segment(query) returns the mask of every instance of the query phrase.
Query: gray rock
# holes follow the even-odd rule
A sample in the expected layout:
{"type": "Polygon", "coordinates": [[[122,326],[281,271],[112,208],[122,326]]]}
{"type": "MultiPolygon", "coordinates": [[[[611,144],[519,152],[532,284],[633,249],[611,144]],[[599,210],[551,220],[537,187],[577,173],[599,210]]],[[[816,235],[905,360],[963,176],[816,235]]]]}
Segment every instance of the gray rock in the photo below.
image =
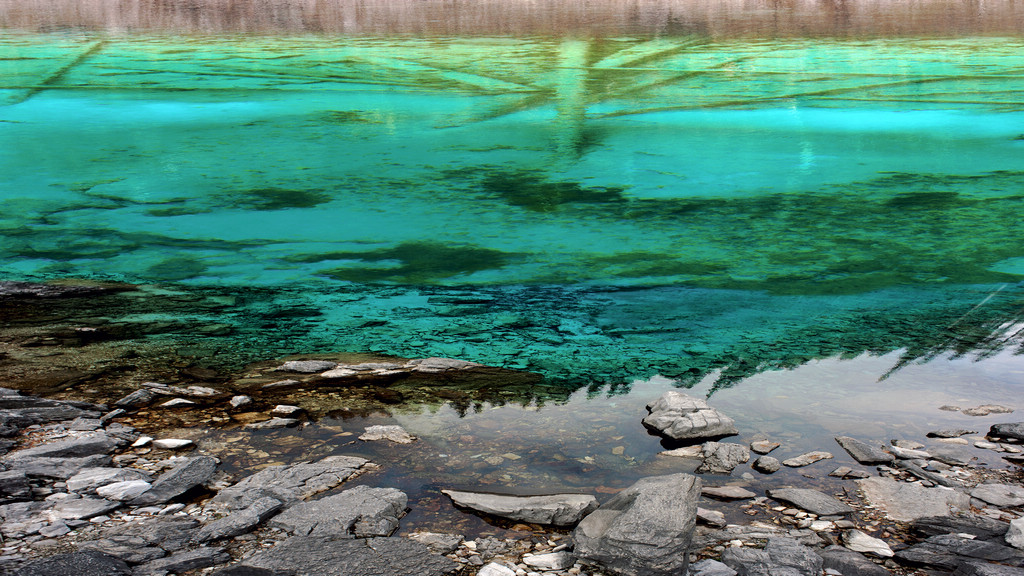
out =
{"type": "Polygon", "coordinates": [[[359,486],[319,500],[298,503],[289,507],[270,521],[270,525],[300,536],[332,536],[336,538],[353,537],[362,538],[374,536],[389,536],[399,527],[399,520],[406,512],[407,498],[406,494],[394,488],[373,488],[366,486],[359,486]]]}
{"type": "Polygon", "coordinates": [[[844,576],[891,576],[890,572],[883,567],[873,562],[862,554],[834,544],[817,553],[823,558],[823,568],[836,570],[844,576]]]}
{"type": "Polygon", "coordinates": [[[617,494],[597,510],[583,519],[572,534],[576,553],[581,562],[598,565],[609,572],[631,576],[671,576],[687,573],[688,553],[695,525],[697,504],[701,486],[700,479],[687,473],[643,478],[617,494]]]}
{"type": "Polygon", "coordinates": [[[895,557],[905,563],[945,570],[954,570],[966,559],[973,559],[1018,564],[1023,561],[1019,552],[1012,548],[991,542],[965,538],[955,535],[939,535],[927,538],[925,541],[896,552],[895,557]]]}
{"type": "Polygon", "coordinates": [[[246,395],[237,395],[230,398],[229,404],[234,408],[239,408],[251,404],[253,401],[251,397],[246,395]]]}
{"type": "Polygon", "coordinates": [[[1012,507],[1024,505],[1024,487],[1015,485],[992,483],[978,484],[970,493],[971,497],[978,499],[998,507],[1012,507]]]}
{"type": "Polygon", "coordinates": [[[823,451],[813,451],[782,461],[783,465],[790,467],[803,467],[825,459],[831,459],[834,457],[831,453],[823,451]]]}
{"type": "Polygon", "coordinates": [[[51,518],[63,520],[82,520],[99,516],[120,507],[120,503],[103,499],[83,498],[71,498],[57,501],[48,513],[51,518]]]}
{"type": "Polygon", "coordinates": [[[103,529],[101,539],[80,543],[78,547],[98,550],[119,558],[130,564],[140,564],[166,556],[168,552],[182,551],[191,542],[199,522],[189,517],[162,516],[155,518],[118,525],[103,529]]]}
{"type": "Polygon", "coordinates": [[[839,436],[834,439],[856,460],[860,463],[866,465],[887,464],[893,462],[894,458],[891,454],[887,453],[876,447],[848,436],[839,436]]]}
{"type": "Polygon", "coordinates": [[[525,522],[561,526],[574,526],[585,516],[598,508],[597,500],[593,496],[576,494],[563,494],[539,496],[515,496],[447,490],[442,490],[456,505],[494,516],[525,522]]]}
{"type": "Polygon", "coordinates": [[[150,481],[151,475],[140,470],[128,468],[97,467],[84,468],[66,481],[66,487],[69,492],[86,492],[93,491],[97,488],[113,483],[137,480],[150,481]]]}
{"type": "Polygon", "coordinates": [[[129,503],[134,506],[144,506],[166,502],[186,492],[207,482],[213,475],[217,467],[217,460],[209,456],[202,455],[183,459],[183,461],[159,476],[150,489],[129,503]]]}
{"type": "Polygon", "coordinates": [[[749,460],[750,454],[746,446],[740,444],[716,442],[705,442],[702,446],[702,455],[704,460],[695,472],[700,473],[727,474],[733,471],[736,466],[749,460]]]}
{"type": "Polygon", "coordinates": [[[701,491],[702,495],[725,500],[730,500],[754,498],[757,494],[739,486],[731,485],[719,487],[712,487],[704,486],[701,491]]]}
{"type": "Polygon", "coordinates": [[[739,576],[821,576],[823,560],[811,549],[789,538],[770,538],[763,550],[748,548],[727,548],[722,555],[722,562],[736,570],[739,576]]]}
{"type": "Polygon", "coordinates": [[[275,391],[302,387],[307,384],[304,382],[292,379],[287,379],[266,384],[261,387],[262,390],[275,391]]]}
{"type": "Polygon", "coordinates": [[[337,362],[318,360],[297,360],[295,361],[288,361],[274,369],[274,371],[282,371],[309,374],[318,373],[333,369],[338,366],[337,362]]]}
{"type": "Polygon", "coordinates": [[[957,568],[953,573],[953,576],[1024,576],[1024,569],[1003,565],[974,560],[968,560],[960,563],[957,568]]]}
{"type": "Polygon", "coordinates": [[[431,552],[426,546],[404,538],[381,538],[334,540],[327,536],[294,536],[267,550],[262,551],[245,560],[243,564],[248,566],[278,570],[294,570],[296,576],[442,576],[456,572],[461,566],[449,559],[431,552]]]}
{"type": "Polygon", "coordinates": [[[403,367],[408,368],[415,372],[432,374],[456,371],[472,370],[473,369],[483,367],[483,365],[462,360],[434,357],[429,358],[412,360],[406,363],[403,367]]]}
{"type": "Polygon", "coordinates": [[[516,576],[516,571],[508,567],[498,563],[492,562],[484,566],[477,572],[477,576],[516,576]]]}
{"type": "Polygon", "coordinates": [[[268,420],[254,423],[246,424],[245,429],[271,429],[288,428],[298,426],[300,420],[293,418],[287,418],[275,417],[268,420]]]}
{"type": "Polygon", "coordinates": [[[262,497],[247,508],[233,512],[224,517],[204,525],[195,536],[195,540],[200,543],[232,537],[247,533],[281,509],[283,505],[279,500],[269,497],[262,497]]]}
{"type": "Polygon", "coordinates": [[[1010,525],[1006,522],[972,514],[965,514],[956,516],[936,516],[919,518],[912,522],[911,527],[914,532],[925,537],[944,534],[970,534],[982,540],[988,540],[1001,539],[1007,532],[1010,525]]]}
{"type": "Polygon", "coordinates": [[[697,520],[702,523],[711,526],[721,528],[727,526],[727,521],[723,513],[718,511],[710,510],[698,507],[696,512],[697,520]]]}
{"type": "Polygon", "coordinates": [[[970,464],[974,458],[968,449],[962,446],[952,445],[947,444],[930,448],[929,451],[931,458],[952,466],[964,466],[970,464]]]}
{"type": "Polygon", "coordinates": [[[962,429],[942,429],[929,432],[925,436],[936,438],[957,438],[969,434],[977,433],[977,431],[962,429]]]}
{"type": "Polygon", "coordinates": [[[782,445],[777,442],[766,440],[757,440],[750,443],[750,449],[754,452],[763,455],[770,453],[782,445]]]}
{"type": "Polygon", "coordinates": [[[296,572],[293,570],[280,570],[254,567],[242,565],[234,565],[214,572],[212,576],[295,576],[296,572]]]}
{"type": "Polygon", "coordinates": [[[736,576],[737,572],[724,563],[711,559],[706,559],[695,563],[690,566],[689,571],[690,576],[736,576]]]}
{"type": "Polygon", "coordinates": [[[969,510],[970,496],[954,490],[942,487],[927,488],[918,484],[905,483],[886,478],[874,477],[856,481],[866,501],[882,510],[890,519],[905,522],[932,516],[946,516],[954,512],[969,510]]]}
{"type": "Polygon", "coordinates": [[[756,459],[752,465],[752,468],[757,471],[766,474],[770,474],[776,472],[781,468],[781,464],[779,460],[770,456],[761,456],[756,459]]]}
{"type": "Polygon", "coordinates": [[[1009,528],[1005,536],[1005,542],[1014,547],[1020,549],[1024,549],[1024,518],[1017,518],[1010,522],[1009,528]]]}
{"type": "Polygon", "coordinates": [[[551,553],[539,554],[523,558],[523,563],[535,569],[546,571],[558,571],[567,569],[573,566],[575,562],[574,556],[570,552],[561,551],[551,553]]]}
{"type": "Polygon", "coordinates": [[[875,538],[859,530],[854,529],[850,529],[843,532],[842,537],[844,545],[851,550],[866,554],[870,554],[882,558],[888,558],[893,556],[893,552],[889,545],[879,538],[875,538]]]}
{"type": "Polygon", "coordinates": [[[677,440],[726,436],[739,434],[732,419],[709,407],[705,400],[676,391],[667,391],[657,400],[646,407],[651,413],[642,420],[646,427],[653,429],[670,438],[677,440]]]}
{"type": "Polygon", "coordinates": [[[142,480],[131,480],[104,485],[96,489],[96,493],[103,498],[120,502],[132,500],[150,489],[151,485],[149,482],[142,480]]]}
{"type": "Polygon", "coordinates": [[[10,502],[20,500],[30,499],[31,495],[31,486],[24,471],[19,470],[0,471],[0,503],[10,502]]]}
{"type": "Polygon", "coordinates": [[[947,487],[958,487],[960,483],[939,473],[923,469],[912,461],[906,460],[899,460],[894,463],[896,467],[907,471],[920,478],[939,485],[947,487]]]}
{"type": "Polygon", "coordinates": [[[1011,413],[1015,410],[1006,406],[990,404],[986,404],[975,407],[962,409],[961,412],[967,415],[974,416],[986,416],[990,414],[1004,414],[1011,413]]]}
{"type": "Polygon", "coordinates": [[[89,418],[79,417],[74,419],[71,423],[67,425],[68,430],[75,431],[95,431],[103,427],[103,423],[101,419],[97,418],[89,418]]]}
{"type": "Polygon", "coordinates": [[[285,503],[286,505],[335,487],[354,475],[364,466],[370,462],[366,459],[346,456],[332,456],[313,463],[303,462],[287,466],[271,466],[245,478],[233,485],[220,491],[213,499],[211,504],[231,510],[241,510],[250,506],[262,497],[271,497],[285,503]]]}
{"type": "Polygon", "coordinates": [[[453,552],[457,549],[464,539],[463,535],[442,533],[424,532],[416,532],[406,536],[413,540],[426,545],[433,552],[441,554],[448,554],[453,552]]]}
{"type": "Polygon", "coordinates": [[[109,435],[101,431],[97,431],[82,435],[81,437],[44,443],[34,447],[10,453],[3,458],[4,461],[14,461],[33,458],[79,458],[97,455],[104,455],[112,453],[118,447],[124,444],[123,440],[109,435]]]}
{"type": "Polygon", "coordinates": [[[130,408],[146,406],[153,402],[158,395],[151,390],[146,388],[137,390],[114,402],[114,405],[123,408],[130,408]]]}
{"type": "Polygon", "coordinates": [[[39,477],[57,480],[65,480],[87,468],[105,466],[111,464],[111,458],[107,455],[94,455],[79,458],[45,457],[13,458],[4,462],[9,468],[19,470],[31,477],[39,477]]]}
{"type": "Polygon", "coordinates": [[[833,497],[813,489],[795,488],[768,489],[767,495],[771,498],[797,507],[821,516],[830,515],[844,515],[854,512],[853,508],[833,497]]]}
{"type": "Polygon", "coordinates": [[[177,573],[211,567],[231,561],[231,557],[226,552],[219,548],[201,547],[191,550],[179,552],[169,556],[151,561],[135,568],[133,572],[134,576],[164,576],[168,573],[177,573]]]}
{"type": "Polygon", "coordinates": [[[160,449],[173,450],[177,450],[194,447],[194,443],[192,440],[186,439],[164,438],[166,439],[157,439],[152,441],[152,446],[160,449]]]}
{"type": "Polygon", "coordinates": [[[996,438],[1004,438],[1009,439],[1024,440],[1024,422],[1020,422],[1016,423],[1005,423],[992,425],[988,434],[988,436],[996,438]]]}
{"type": "Polygon", "coordinates": [[[378,441],[385,440],[397,443],[404,444],[412,443],[416,438],[407,433],[401,426],[395,425],[377,425],[365,427],[365,432],[358,439],[365,441],[378,441]]]}
{"type": "Polygon", "coordinates": [[[42,536],[49,538],[55,538],[69,533],[71,529],[63,522],[56,522],[37,531],[42,536]]]}
{"type": "Polygon", "coordinates": [[[917,460],[922,460],[931,458],[931,454],[929,452],[918,449],[909,449],[894,445],[891,449],[895,457],[900,459],[917,460]]]}
{"type": "Polygon", "coordinates": [[[57,555],[29,563],[20,570],[16,572],[16,576],[131,576],[133,571],[122,561],[97,551],[84,551],[57,555]]]}

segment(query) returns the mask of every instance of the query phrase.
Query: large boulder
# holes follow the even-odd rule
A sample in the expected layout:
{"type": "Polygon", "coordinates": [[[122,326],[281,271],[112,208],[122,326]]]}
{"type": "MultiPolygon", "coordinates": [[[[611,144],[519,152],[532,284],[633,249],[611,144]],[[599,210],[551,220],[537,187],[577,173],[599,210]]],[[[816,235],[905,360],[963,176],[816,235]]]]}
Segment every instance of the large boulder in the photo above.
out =
{"type": "Polygon", "coordinates": [[[642,420],[644,425],[670,438],[677,440],[720,437],[738,434],[733,420],[710,407],[705,400],[676,391],[667,391],[657,400],[646,407],[651,413],[642,420]]]}
{"type": "Polygon", "coordinates": [[[619,493],[581,521],[572,534],[576,554],[582,563],[599,565],[602,570],[622,576],[674,576],[687,573],[689,549],[695,527],[697,504],[700,497],[701,481],[696,477],[687,473],[643,478],[619,493]]]}
{"type": "Polygon", "coordinates": [[[988,434],[988,436],[995,438],[1004,438],[1009,439],[1024,440],[1024,422],[1019,422],[1015,423],[1005,423],[992,425],[988,434]]]}
{"type": "Polygon", "coordinates": [[[398,529],[400,518],[406,513],[407,495],[395,488],[373,488],[366,486],[358,486],[332,496],[313,501],[296,503],[269,521],[271,525],[296,535],[329,536],[336,538],[363,538],[375,536],[388,536],[398,529]]]}
{"type": "Polygon", "coordinates": [[[446,490],[441,490],[458,506],[491,515],[518,521],[559,526],[574,526],[586,515],[598,508],[597,500],[591,495],[565,494],[538,496],[516,496],[446,490]]]}

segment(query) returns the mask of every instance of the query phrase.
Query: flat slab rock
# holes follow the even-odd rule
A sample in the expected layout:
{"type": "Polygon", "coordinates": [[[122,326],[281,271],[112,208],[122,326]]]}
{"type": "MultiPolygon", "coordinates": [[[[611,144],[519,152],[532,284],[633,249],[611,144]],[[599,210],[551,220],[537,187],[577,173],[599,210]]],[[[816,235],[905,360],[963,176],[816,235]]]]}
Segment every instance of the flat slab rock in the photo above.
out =
{"type": "Polygon", "coordinates": [[[993,483],[978,484],[971,492],[971,497],[981,500],[995,506],[1002,507],[1012,507],[1024,505],[1024,487],[1016,485],[993,483]]]}
{"type": "Polygon", "coordinates": [[[941,487],[925,487],[916,483],[905,483],[887,478],[873,477],[856,481],[861,492],[867,502],[883,510],[890,519],[906,522],[932,516],[946,516],[956,512],[970,510],[970,496],[952,489],[941,487]]]}
{"type": "Polygon", "coordinates": [[[882,449],[851,437],[845,436],[839,436],[834,438],[852,457],[860,463],[865,465],[886,464],[893,462],[894,456],[881,450],[882,449]]]}
{"type": "Polygon", "coordinates": [[[754,498],[757,494],[739,486],[732,486],[712,487],[704,486],[701,491],[702,495],[725,500],[730,500],[754,498]]]}
{"type": "Polygon", "coordinates": [[[337,486],[359,472],[369,461],[363,458],[347,456],[331,456],[315,462],[302,462],[291,465],[270,466],[259,471],[220,491],[211,501],[211,506],[233,510],[241,510],[249,507],[263,497],[270,497],[287,504],[304,499],[337,486]]]}
{"type": "Polygon", "coordinates": [[[820,576],[822,572],[823,560],[814,550],[788,538],[770,538],[764,549],[742,547],[738,548],[732,547],[726,549],[722,556],[722,562],[745,576],[820,576]]]}
{"type": "Polygon", "coordinates": [[[300,536],[337,536],[362,538],[374,536],[388,536],[398,529],[400,519],[405,513],[408,499],[405,493],[393,488],[373,488],[366,486],[357,486],[338,494],[317,500],[294,504],[270,520],[270,525],[300,536]]]}
{"type": "Polygon", "coordinates": [[[17,576],[132,576],[132,571],[125,562],[97,551],[85,551],[56,555],[29,563],[17,572],[17,576]]]}
{"type": "Polygon", "coordinates": [[[462,566],[447,558],[431,552],[425,545],[403,538],[380,538],[339,540],[326,536],[295,536],[243,560],[241,564],[250,567],[285,571],[296,576],[379,576],[383,574],[390,576],[443,576],[455,573],[462,566]]]}
{"type": "Polygon", "coordinates": [[[823,516],[828,515],[844,515],[854,512],[853,508],[833,497],[813,489],[797,488],[779,488],[767,490],[767,495],[771,498],[794,506],[815,514],[823,516]]]}
{"type": "Polygon", "coordinates": [[[202,455],[189,458],[182,458],[180,462],[157,478],[150,489],[131,501],[130,504],[134,506],[141,506],[164,503],[206,482],[213,476],[218,464],[216,459],[210,456],[202,455]]]}
{"type": "Polygon", "coordinates": [[[676,391],[667,391],[657,400],[646,407],[651,413],[642,420],[644,425],[670,438],[678,440],[701,438],[711,438],[738,434],[734,420],[710,407],[705,400],[676,391]]]}
{"type": "Polygon", "coordinates": [[[789,459],[783,460],[782,464],[788,467],[804,467],[825,459],[831,459],[834,457],[831,453],[824,451],[812,451],[789,459]]]}
{"type": "Polygon", "coordinates": [[[538,496],[515,496],[447,490],[442,490],[456,505],[487,514],[518,521],[559,526],[574,526],[588,514],[598,508],[598,502],[592,495],[562,494],[538,496]]]}

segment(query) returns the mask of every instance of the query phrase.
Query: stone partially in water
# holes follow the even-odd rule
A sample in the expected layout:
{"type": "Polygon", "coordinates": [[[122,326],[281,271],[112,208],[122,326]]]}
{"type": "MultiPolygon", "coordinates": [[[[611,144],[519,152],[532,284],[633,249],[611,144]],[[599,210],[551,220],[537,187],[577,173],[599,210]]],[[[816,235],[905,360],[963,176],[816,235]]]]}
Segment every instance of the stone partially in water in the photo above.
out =
{"type": "Polygon", "coordinates": [[[627,576],[674,576],[687,573],[689,547],[695,526],[697,505],[700,496],[701,480],[687,473],[643,478],[619,493],[581,521],[572,534],[576,553],[582,563],[599,565],[603,570],[627,576]]]}
{"type": "Polygon", "coordinates": [[[1024,440],[1024,422],[1019,422],[1015,423],[1005,423],[992,425],[988,434],[988,436],[996,438],[1004,438],[1009,439],[1024,440]]]}
{"type": "Polygon", "coordinates": [[[839,436],[834,438],[852,457],[860,463],[865,465],[886,464],[893,462],[894,457],[876,447],[851,437],[843,436],[839,436]]]}
{"type": "Polygon", "coordinates": [[[385,440],[397,443],[404,444],[412,443],[416,438],[404,430],[401,426],[395,425],[377,425],[365,427],[365,432],[358,439],[365,441],[376,441],[385,440]]]}
{"type": "Polygon", "coordinates": [[[295,535],[304,536],[350,537],[363,538],[374,536],[390,536],[398,527],[400,518],[405,515],[408,498],[405,493],[393,488],[373,488],[366,486],[358,486],[340,493],[318,500],[294,504],[272,519],[269,524],[295,535]]]}
{"type": "Polygon", "coordinates": [[[287,504],[309,497],[318,493],[335,487],[359,472],[369,461],[363,458],[347,456],[331,456],[316,462],[302,462],[291,465],[270,466],[259,471],[220,491],[212,500],[212,505],[232,510],[239,510],[249,507],[262,497],[271,497],[287,504]]]}
{"type": "Polygon", "coordinates": [[[574,526],[585,516],[599,507],[597,501],[592,495],[564,494],[540,496],[514,496],[447,490],[442,490],[456,505],[499,517],[525,522],[561,526],[574,526]]]}
{"type": "Polygon", "coordinates": [[[331,370],[338,366],[338,362],[319,360],[295,360],[293,361],[288,361],[274,369],[276,371],[292,372],[308,374],[319,373],[331,370]]]}
{"type": "Polygon", "coordinates": [[[740,464],[748,461],[750,456],[746,446],[734,443],[712,442],[705,442],[702,446],[703,463],[695,470],[699,473],[728,474],[740,464]]]}
{"type": "Polygon", "coordinates": [[[772,498],[822,516],[829,515],[844,515],[854,512],[853,508],[833,497],[813,489],[795,488],[779,488],[767,490],[767,495],[772,498]]]}
{"type": "Polygon", "coordinates": [[[670,438],[677,440],[720,437],[739,434],[732,419],[709,407],[706,401],[677,391],[667,391],[657,400],[646,407],[651,413],[643,419],[643,424],[649,428],[653,429],[670,438]]]}
{"type": "Polygon", "coordinates": [[[803,467],[825,459],[832,459],[833,457],[832,453],[821,451],[812,451],[793,458],[787,459],[782,462],[783,465],[790,467],[803,467]]]}

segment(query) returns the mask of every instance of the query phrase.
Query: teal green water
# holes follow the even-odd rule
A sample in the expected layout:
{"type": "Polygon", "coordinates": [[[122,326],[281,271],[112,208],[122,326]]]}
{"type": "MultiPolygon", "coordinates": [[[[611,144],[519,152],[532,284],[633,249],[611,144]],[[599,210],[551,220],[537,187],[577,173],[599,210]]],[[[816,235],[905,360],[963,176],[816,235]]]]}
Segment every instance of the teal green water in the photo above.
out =
{"type": "Polygon", "coordinates": [[[244,297],[240,309],[223,317],[263,353],[369,350],[406,356],[452,356],[538,372],[559,380],[612,382],[659,373],[692,382],[717,369],[723,386],[768,368],[794,366],[815,358],[904,350],[907,360],[945,354],[985,354],[1019,345],[1024,273],[1024,41],[1018,38],[764,39],[653,38],[200,36],[0,33],[0,273],[5,279],[100,278],[234,292],[244,297]],[[283,309],[299,309],[292,324],[257,342],[252,335],[283,309]]]}

